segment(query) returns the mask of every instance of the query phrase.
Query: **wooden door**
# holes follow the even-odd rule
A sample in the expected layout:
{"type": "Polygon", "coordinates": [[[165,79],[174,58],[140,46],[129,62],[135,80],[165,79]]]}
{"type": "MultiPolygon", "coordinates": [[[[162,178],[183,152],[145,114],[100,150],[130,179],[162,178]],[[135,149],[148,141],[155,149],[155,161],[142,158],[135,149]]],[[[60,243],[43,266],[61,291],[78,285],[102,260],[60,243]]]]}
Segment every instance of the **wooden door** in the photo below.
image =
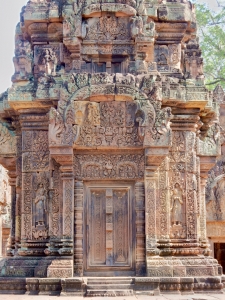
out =
{"type": "Polygon", "coordinates": [[[132,212],[132,191],[130,186],[114,186],[110,187],[100,186],[89,186],[86,190],[87,216],[86,245],[87,252],[86,269],[88,271],[113,271],[132,270],[132,265],[133,261],[132,256],[134,252],[133,250],[132,235],[133,231],[132,212]]]}

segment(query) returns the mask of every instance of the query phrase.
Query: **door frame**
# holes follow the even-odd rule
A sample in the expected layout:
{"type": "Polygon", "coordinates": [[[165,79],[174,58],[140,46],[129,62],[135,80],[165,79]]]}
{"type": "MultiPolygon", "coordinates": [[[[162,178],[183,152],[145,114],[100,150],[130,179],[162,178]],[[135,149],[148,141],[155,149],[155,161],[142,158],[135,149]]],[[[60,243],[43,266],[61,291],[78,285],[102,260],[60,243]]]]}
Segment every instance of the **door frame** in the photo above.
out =
{"type": "Polygon", "coordinates": [[[117,181],[103,181],[99,180],[98,182],[94,181],[84,181],[84,225],[83,230],[84,238],[83,242],[84,242],[83,254],[84,254],[83,260],[84,266],[84,275],[89,276],[115,276],[113,275],[122,276],[131,276],[135,275],[135,267],[136,245],[136,225],[135,196],[134,189],[135,181],[125,181],[121,182],[117,181]],[[128,231],[129,229],[129,242],[130,262],[130,266],[111,266],[91,267],[88,266],[88,237],[87,224],[88,220],[87,219],[89,212],[88,198],[89,192],[91,188],[124,188],[129,190],[129,201],[130,201],[129,205],[130,209],[129,214],[130,225],[128,231]]]}

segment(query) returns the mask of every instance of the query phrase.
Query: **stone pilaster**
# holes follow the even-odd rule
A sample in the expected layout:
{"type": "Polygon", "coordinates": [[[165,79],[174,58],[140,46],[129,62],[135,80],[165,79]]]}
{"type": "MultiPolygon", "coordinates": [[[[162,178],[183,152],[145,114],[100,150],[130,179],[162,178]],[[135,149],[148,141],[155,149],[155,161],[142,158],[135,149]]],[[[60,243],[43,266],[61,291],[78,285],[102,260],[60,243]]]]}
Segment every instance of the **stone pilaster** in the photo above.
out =
{"type": "Polygon", "coordinates": [[[62,256],[67,256],[67,255],[71,256],[73,253],[74,219],[74,185],[73,162],[73,151],[72,147],[68,146],[63,146],[59,147],[51,147],[50,150],[51,158],[54,158],[59,165],[60,175],[60,187],[58,191],[62,196],[61,209],[60,207],[62,221],[60,222],[61,242],[61,247],[58,252],[62,256]]]}
{"type": "MultiPolygon", "coordinates": [[[[42,109],[38,110],[26,109],[20,116],[20,120],[22,135],[22,144],[21,148],[22,162],[21,173],[22,173],[21,196],[21,247],[18,252],[20,256],[37,256],[44,255],[44,251],[49,238],[49,195],[50,187],[49,160],[48,137],[47,130],[48,126],[46,114],[46,110],[42,109]],[[36,117],[34,117],[35,112],[40,114],[36,117]]],[[[19,183],[17,189],[19,197],[20,187],[19,183]]],[[[19,204],[19,198],[18,199],[18,206],[19,204]]]]}
{"type": "Polygon", "coordinates": [[[206,225],[206,211],[205,194],[205,190],[207,179],[205,178],[201,178],[201,196],[200,201],[201,199],[200,206],[200,239],[202,243],[206,243],[207,242],[206,225]]]}
{"type": "Polygon", "coordinates": [[[142,276],[145,274],[146,270],[146,249],[145,242],[146,244],[145,235],[146,230],[145,227],[145,218],[146,220],[145,211],[145,187],[144,182],[135,182],[135,200],[136,222],[136,271],[136,275],[138,276],[142,276]]]}
{"type": "Polygon", "coordinates": [[[60,255],[71,255],[73,254],[73,250],[74,222],[74,181],[73,170],[72,166],[65,166],[65,165],[60,167],[61,174],[61,178],[63,183],[63,214],[62,223],[63,235],[62,242],[63,246],[64,247],[59,250],[60,255]]]}
{"type": "MultiPolygon", "coordinates": [[[[73,151],[72,147],[67,146],[63,147],[50,148],[51,159],[53,157],[59,166],[60,176],[60,187],[54,187],[56,193],[62,195],[62,198],[60,212],[61,219],[58,219],[59,231],[61,233],[61,237],[56,239],[59,241],[55,243],[54,240],[50,240],[48,247],[45,251],[46,254],[49,255],[59,254],[60,256],[57,260],[53,261],[49,267],[48,266],[47,275],[49,277],[72,277],[74,268],[73,256],[74,238],[74,185],[73,162],[73,151]]],[[[54,233],[53,222],[51,220],[51,229],[54,233]]],[[[59,177],[56,181],[55,177],[55,183],[58,182],[59,184],[59,177]]],[[[54,198],[55,203],[60,203],[54,198]]]]}
{"type": "Polygon", "coordinates": [[[9,240],[7,247],[7,255],[9,256],[13,256],[15,253],[15,237],[16,221],[16,217],[15,219],[16,213],[16,176],[15,172],[9,172],[9,184],[11,187],[11,224],[9,240]]]}
{"type": "MultiPolygon", "coordinates": [[[[159,253],[158,245],[157,241],[159,237],[160,233],[159,232],[161,227],[159,226],[160,220],[160,211],[162,206],[160,201],[167,203],[167,199],[160,197],[159,167],[159,166],[164,164],[168,153],[168,146],[160,148],[158,147],[153,147],[145,149],[146,160],[145,173],[145,230],[146,252],[146,272],[148,276],[152,276],[154,274],[154,270],[152,274],[152,257],[157,256],[159,253]]],[[[164,221],[167,217],[167,213],[165,209],[161,215],[164,221]]],[[[166,234],[166,238],[165,243],[168,239],[164,227],[163,234],[166,234]]],[[[164,175],[166,176],[166,172],[164,171],[164,175]]],[[[168,227],[166,224],[166,228],[168,227]]]]}
{"type": "Polygon", "coordinates": [[[74,227],[75,225],[74,232],[74,275],[77,276],[83,276],[84,248],[84,237],[83,232],[84,228],[84,211],[83,213],[84,207],[84,189],[83,182],[81,181],[75,181],[75,197],[74,218],[75,222],[74,227]]]}

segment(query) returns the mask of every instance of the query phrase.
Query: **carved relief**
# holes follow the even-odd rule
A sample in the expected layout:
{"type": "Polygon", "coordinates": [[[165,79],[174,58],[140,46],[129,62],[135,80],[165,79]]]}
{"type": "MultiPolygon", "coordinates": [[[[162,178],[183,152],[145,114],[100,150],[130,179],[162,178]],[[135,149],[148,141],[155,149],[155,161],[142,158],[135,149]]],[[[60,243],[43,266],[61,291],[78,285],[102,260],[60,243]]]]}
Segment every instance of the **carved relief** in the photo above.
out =
{"type": "Polygon", "coordinates": [[[182,223],[183,219],[183,198],[183,192],[178,183],[176,183],[172,191],[171,200],[172,201],[171,206],[171,221],[172,225],[177,224],[177,225],[182,223]]]}
{"type": "Polygon", "coordinates": [[[74,159],[74,166],[75,178],[79,180],[84,179],[92,179],[103,178],[110,179],[108,178],[117,179],[128,179],[143,178],[144,174],[144,155],[140,154],[124,154],[118,155],[96,154],[91,155],[89,154],[75,154],[74,159]]]}
{"type": "Polygon", "coordinates": [[[158,179],[159,201],[160,205],[156,206],[157,211],[156,216],[157,220],[156,221],[157,227],[156,225],[157,231],[157,236],[161,239],[167,239],[169,236],[169,221],[168,223],[169,215],[168,195],[167,191],[169,187],[168,184],[168,159],[165,159],[162,163],[159,168],[158,179]]]}
{"type": "Polygon", "coordinates": [[[22,157],[23,155],[23,170],[24,172],[31,171],[41,171],[46,170],[48,169],[49,161],[48,137],[48,132],[46,131],[25,131],[23,135],[23,147],[24,151],[22,157]]]}
{"type": "Polygon", "coordinates": [[[203,69],[203,59],[201,56],[201,50],[200,50],[198,42],[195,40],[190,40],[188,44],[187,43],[187,48],[185,52],[185,58],[186,76],[187,78],[191,78],[196,79],[202,77],[204,80],[203,69]]]}
{"type": "Polygon", "coordinates": [[[51,213],[49,214],[50,218],[49,223],[50,221],[49,228],[49,234],[52,238],[55,237],[55,238],[60,236],[61,231],[60,230],[60,205],[61,191],[60,186],[61,188],[62,184],[60,177],[59,165],[53,160],[52,161],[52,165],[50,166],[52,174],[50,178],[50,186],[51,190],[49,193],[49,200],[50,204],[49,206],[49,210],[51,213]]]}
{"type": "Polygon", "coordinates": [[[210,128],[207,133],[205,137],[203,137],[203,140],[199,140],[199,154],[202,155],[215,155],[215,156],[219,154],[220,144],[220,127],[218,123],[214,123],[210,128]]]}
{"type": "Polygon", "coordinates": [[[52,47],[46,46],[35,46],[34,54],[34,62],[37,67],[40,74],[42,73],[45,75],[56,75],[57,68],[60,64],[60,55],[62,50],[61,50],[59,45],[52,45],[52,47]]]}
{"type": "Polygon", "coordinates": [[[223,175],[218,176],[220,177],[215,178],[214,182],[211,185],[210,190],[210,194],[207,195],[207,219],[210,220],[224,220],[225,218],[225,204],[224,200],[225,190],[225,180],[223,175]]]}
{"type": "MultiPolygon", "coordinates": [[[[10,264],[17,264],[20,269],[16,270],[7,265],[5,274],[39,276],[72,277],[73,267],[75,276],[89,276],[88,272],[115,272],[129,272],[142,277],[138,282],[151,283],[151,279],[144,280],[143,276],[168,277],[153,284],[162,290],[187,290],[184,281],[177,277],[218,275],[218,263],[205,257],[209,252],[206,241],[204,179],[207,173],[206,159],[211,163],[221,151],[220,127],[213,118],[219,117],[219,104],[223,105],[224,92],[218,87],[212,95],[204,86],[203,63],[199,46],[196,37],[194,7],[187,1],[148,1],[120,0],[116,1],[30,0],[22,10],[20,22],[16,30],[15,72],[12,87],[0,97],[0,114],[5,123],[0,121],[0,149],[1,161],[6,162],[12,176],[13,190],[12,216],[14,216],[14,201],[18,211],[12,221],[12,239],[16,236],[15,253],[26,256],[50,256],[32,263],[25,259],[26,270],[21,269],[20,258],[12,259],[10,264]],[[71,260],[57,260],[53,257],[71,255],[71,260]],[[19,127],[22,131],[22,147],[21,145],[19,127]],[[46,264],[52,260],[47,272],[46,264]],[[48,131],[46,126],[49,117],[48,131]]],[[[208,218],[212,222],[224,219],[225,203],[224,164],[221,159],[210,173],[206,188],[208,218]]],[[[7,209],[4,198],[0,203],[1,215],[7,209]]],[[[52,278],[47,285],[41,280],[41,289],[48,287],[55,282],[52,278]]],[[[57,290],[61,283],[65,286],[73,281],[57,280],[57,290]]],[[[216,234],[224,234],[221,227],[216,234]]],[[[187,284],[193,289],[193,282],[187,284]]],[[[195,283],[195,289],[202,284],[195,283]]]]}
{"type": "Polygon", "coordinates": [[[108,40],[127,40],[130,38],[129,27],[129,22],[128,18],[124,17],[117,17],[116,18],[114,14],[108,14],[99,18],[93,18],[87,19],[86,23],[83,23],[83,38],[86,40],[97,40],[101,41],[108,40]]]}
{"type": "Polygon", "coordinates": [[[45,240],[48,236],[48,225],[49,219],[48,221],[49,205],[49,180],[46,173],[40,173],[36,175],[38,176],[33,176],[33,181],[34,181],[33,185],[35,193],[34,195],[32,212],[33,220],[33,225],[32,230],[33,238],[36,240],[45,240]]]}
{"type": "MultiPolygon", "coordinates": [[[[87,119],[80,128],[80,133],[76,143],[77,146],[84,146],[88,147],[101,146],[114,146],[118,147],[135,145],[134,146],[142,145],[138,135],[138,130],[137,125],[133,122],[133,126],[125,127],[125,119],[130,118],[131,108],[130,106],[128,113],[126,110],[126,106],[125,102],[101,102],[103,103],[92,105],[94,104],[87,104],[85,108],[83,115],[87,114],[87,119]],[[90,116],[89,112],[90,108],[95,111],[95,119],[93,119],[94,116],[92,115],[92,120],[94,123],[90,124],[90,116]],[[100,126],[96,125],[100,123],[100,126]],[[99,116],[99,111],[100,113],[100,119],[99,116]]],[[[133,115],[135,110],[135,106],[133,106],[133,115]]],[[[80,117],[82,114],[80,111],[80,117]]]]}
{"type": "Polygon", "coordinates": [[[156,61],[158,66],[162,68],[164,65],[164,68],[167,64],[168,66],[168,58],[169,54],[168,47],[163,45],[164,46],[156,46],[155,49],[155,61],[156,61]]]}
{"type": "Polygon", "coordinates": [[[31,46],[30,42],[19,37],[16,38],[15,56],[13,59],[14,64],[15,68],[15,73],[12,78],[12,82],[23,80],[29,80],[32,76],[33,55],[31,46]]]}
{"type": "Polygon", "coordinates": [[[74,184],[73,179],[65,179],[67,180],[63,180],[63,191],[64,195],[63,200],[63,220],[63,234],[64,238],[72,238],[73,228],[73,198],[74,194],[73,192],[74,188],[74,184]]]}
{"type": "Polygon", "coordinates": [[[185,168],[186,152],[185,154],[186,146],[186,140],[185,133],[177,131],[173,132],[172,149],[170,159],[171,180],[170,183],[170,202],[171,200],[170,207],[171,223],[170,234],[171,238],[179,239],[186,237],[186,220],[185,211],[186,195],[184,192],[186,186],[185,183],[185,172],[186,172],[185,168]]]}
{"type": "Polygon", "coordinates": [[[180,69],[181,55],[181,44],[170,44],[172,45],[168,45],[168,58],[169,56],[168,62],[169,66],[173,67],[174,68],[180,69]]]}
{"type": "Polygon", "coordinates": [[[28,239],[32,239],[32,200],[31,202],[32,196],[32,174],[30,173],[24,173],[23,176],[23,205],[22,224],[22,238],[28,239]]]}
{"type": "Polygon", "coordinates": [[[5,124],[1,123],[0,124],[0,144],[1,148],[0,153],[5,154],[16,153],[16,138],[15,133],[9,130],[5,124]]]}

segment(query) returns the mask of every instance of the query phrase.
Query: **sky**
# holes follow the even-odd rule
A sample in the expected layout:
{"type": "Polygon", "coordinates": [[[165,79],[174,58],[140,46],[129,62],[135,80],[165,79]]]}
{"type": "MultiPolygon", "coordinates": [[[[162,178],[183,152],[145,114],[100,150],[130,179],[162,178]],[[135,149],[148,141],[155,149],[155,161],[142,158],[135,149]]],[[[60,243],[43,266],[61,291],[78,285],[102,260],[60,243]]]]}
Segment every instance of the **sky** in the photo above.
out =
{"type": "MultiPolygon", "coordinates": [[[[8,89],[11,85],[11,78],[14,72],[14,68],[12,59],[14,55],[14,40],[15,30],[16,26],[19,21],[21,8],[27,3],[27,0],[0,0],[0,60],[0,93],[1,93],[8,89]]],[[[198,3],[208,3],[209,7],[213,10],[217,10],[217,0],[202,0],[198,0],[198,3]]],[[[225,0],[218,0],[224,3],[225,0]]]]}
{"type": "Polygon", "coordinates": [[[4,92],[7,88],[11,86],[11,78],[14,72],[14,66],[12,61],[14,54],[14,43],[15,29],[17,24],[20,20],[20,13],[21,9],[27,2],[27,0],[0,0],[0,93],[4,92]]]}

